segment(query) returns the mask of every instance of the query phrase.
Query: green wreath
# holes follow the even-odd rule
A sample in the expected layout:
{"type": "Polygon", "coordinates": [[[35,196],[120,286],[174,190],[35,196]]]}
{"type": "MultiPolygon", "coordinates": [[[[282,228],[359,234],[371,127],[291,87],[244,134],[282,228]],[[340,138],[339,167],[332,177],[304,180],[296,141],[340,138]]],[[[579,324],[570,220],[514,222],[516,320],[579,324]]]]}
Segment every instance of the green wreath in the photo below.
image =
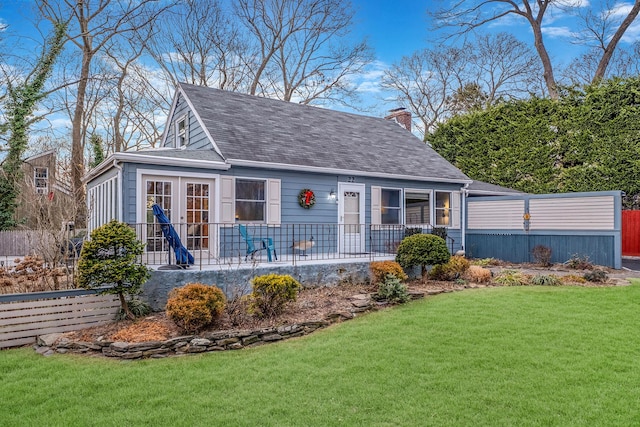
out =
{"type": "Polygon", "coordinates": [[[316,202],[316,200],[315,195],[311,189],[302,189],[300,192],[298,197],[299,205],[304,208],[307,209],[311,208],[316,202]]]}

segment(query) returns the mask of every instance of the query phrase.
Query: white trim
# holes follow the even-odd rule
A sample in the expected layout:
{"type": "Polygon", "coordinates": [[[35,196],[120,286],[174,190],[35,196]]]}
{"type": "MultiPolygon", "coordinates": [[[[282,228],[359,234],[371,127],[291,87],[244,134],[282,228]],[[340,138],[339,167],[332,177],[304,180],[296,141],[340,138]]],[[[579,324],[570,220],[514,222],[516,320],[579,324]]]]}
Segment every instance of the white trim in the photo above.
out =
{"type": "MultiPolygon", "coordinates": [[[[219,174],[193,173],[186,173],[179,171],[167,171],[155,169],[137,169],[136,174],[136,192],[135,211],[136,223],[143,223],[147,220],[143,217],[143,213],[140,209],[140,200],[146,200],[145,194],[146,192],[146,188],[143,184],[142,177],[146,175],[157,177],[196,179],[203,179],[214,180],[214,184],[212,188],[217,187],[220,176],[219,174]]],[[[214,193],[214,206],[214,217],[218,215],[218,207],[215,203],[217,197],[217,193],[214,193]]],[[[177,194],[172,194],[172,197],[179,195],[177,194]]],[[[181,188],[177,190],[181,192],[181,188]]]]}
{"type": "MultiPolygon", "coordinates": [[[[437,228],[458,229],[453,227],[452,223],[453,219],[453,194],[455,193],[459,194],[459,192],[448,190],[434,190],[433,201],[430,203],[433,207],[433,217],[432,226],[437,228]],[[449,219],[448,224],[444,225],[440,224],[437,224],[437,214],[438,208],[436,204],[437,202],[437,193],[445,193],[449,194],[449,207],[447,208],[449,212],[449,219]]],[[[446,208],[440,208],[441,211],[446,208]]]]}
{"type": "Polygon", "coordinates": [[[472,180],[440,178],[434,177],[422,177],[411,175],[400,175],[388,173],[373,172],[341,169],[333,168],[319,167],[303,165],[295,165],[278,163],[264,162],[235,159],[227,159],[226,163],[233,166],[241,166],[259,168],[295,171],[324,173],[331,174],[361,176],[409,180],[416,181],[454,183],[462,185],[466,183],[471,183],[472,180]]]}
{"type": "MultiPolygon", "coordinates": [[[[215,151],[224,159],[224,156],[219,148],[215,142],[208,129],[205,125],[199,114],[188,97],[185,92],[182,88],[180,84],[178,84],[177,90],[181,93],[202,129],[210,141],[215,151]]],[[[171,115],[167,116],[171,118],[171,115]]]]}
{"type": "Polygon", "coordinates": [[[87,182],[106,171],[112,166],[113,161],[126,161],[131,163],[152,164],[158,166],[176,166],[198,168],[204,168],[218,170],[229,170],[231,166],[223,162],[219,162],[206,160],[188,159],[184,159],[134,154],[123,152],[119,152],[110,155],[108,158],[95,168],[90,171],[83,178],[83,182],[87,182]]]}
{"type": "Polygon", "coordinates": [[[359,251],[364,251],[366,247],[365,238],[364,225],[366,222],[366,184],[354,183],[338,182],[338,207],[337,211],[338,217],[338,227],[339,229],[337,234],[338,242],[337,246],[340,253],[344,253],[346,240],[345,239],[344,214],[344,204],[343,195],[345,191],[354,191],[360,194],[359,206],[360,224],[361,228],[360,233],[359,251]]]}
{"type": "Polygon", "coordinates": [[[188,112],[186,112],[177,118],[173,121],[174,131],[174,148],[181,148],[186,147],[189,143],[189,134],[190,130],[189,123],[189,116],[188,112]],[[184,120],[184,144],[179,143],[180,139],[179,124],[184,120]]]}
{"type": "Polygon", "coordinates": [[[170,122],[169,120],[172,116],[174,112],[177,105],[178,95],[179,97],[179,93],[177,90],[174,94],[174,95],[165,126],[163,133],[160,139],[160,145],[163,147],[167,146],[166,145],[166,140],[168,136],[170,129],[170,122]]]}

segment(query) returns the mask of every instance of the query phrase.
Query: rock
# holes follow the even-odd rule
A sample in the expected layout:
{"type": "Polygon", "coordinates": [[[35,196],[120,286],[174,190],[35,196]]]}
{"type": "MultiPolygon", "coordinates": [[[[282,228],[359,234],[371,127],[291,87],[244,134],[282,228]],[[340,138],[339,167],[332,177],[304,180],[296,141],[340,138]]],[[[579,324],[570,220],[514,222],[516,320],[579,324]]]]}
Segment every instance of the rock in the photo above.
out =
{"type": "Polygon", "coordinates": [[[368,294],[356,294],[358,295],[351,296],[350,299],[353,300],[370,300],[370,295],[368,294]]]}
{"type": "Polygon", "coordinates": [[[444,292],[444,290],[440,289],[435,289],[433,290],[427,290],[426,294],[429,295],[435,295],[440,294],[444,292]]]}
{"type": "Polygon", "coordinates": [[[411,300],[421,299],[425,297],[425,293],[424,292],[416,291],[409,291],[408,294],[411,300]]]}
{"type": "Polygon", "coordinates": [[[207,347],[203,346],[188,345],[186,349],[186,352],[191,353],[198,353],[203,352],[207,350],[207,347]]]}
{"type": "Polygon", "coordinates": [[[163,346],[164,343],[159,341],[151,341],[149,342],[142,342],[138,343],[130,344],[129,349],[128,347],[129,351],[142,351],[144,352],[148,350],[157,349],[163,346]]]}
{"type": "Polygon", "coordinates": [[[135,359],[140,358],[143,356],[143,352],[141,351],[136,351],[134,352],[126,352],[119,355],[122,359],[135,359]]]}
{"type": "Polygon", "coordinates": [[[212,344],[212,341],[208,339],[202,338],[194,338],[194,339],[190,341],[190,345],[195,346],[201,346],[206,347],[212,344]]]}
{"type": "Polygon", "coordinates": [[[279,327],[276,330],[277,333],[281,335],[289,335],[295,333],[302,330],[302,326],[297,324],[292,325],[279,327]]]}
{"type": "Polygon", "coordinates": [[[239,342],[232,344],[227,347],[231,350],[235,350],[242,349],[243,347],[243,345],[239,342]]]}
{"type": "Polygon", "coordinates": [[[40,346],[47,347],[51,347],[62,335],[62,333],[50,333],[52,334],[47,334],[38,336],[37,339],[37,344],[40,346]]]}
{"type": "Polygon", "coordinates": [[[143,357],[154,357],[162,355],[165,356],[169,351],[169,349],[165,348],[158,348],[156,349],[151,349],[144,351],[143,352],[143,357]]]}
{"type": "Polygon", "coordinates": [[[56,352],[60,354],[64,354],[68,352],[68,349],[64,348],[56,348],[56,352]]]}
{"type": "Polygon", "coordinates": [[[360,299],[352,301],[351,300],[351,304],[355,307],[360,308],[369,307],[367,306],[371,305],[371,299],[369,298],[367,299],[360,299]]]}
{"type": "Polygon", "coordinates": [[[44,355],[46,352],[51,351],[51,348],[47,346],[43,346],[36,348],[36,350],[35,350],[37,354],[44,355]]]}
{"type": "Polygon", "coordinates": [[[216,341],[216,345],[219,346],[224,346],[235,343],[240,341],[240,339],[236,337],[232,337],[234,338],[228,338],[216,341]]]}
{"type": "Polygon", "coordinates": [[[329,314],[327,317],[328,320],[335,321],[339,321],[352,319],[354,316],[354,314],[349,312],[341,311],[342,312],[337,312],[329,314]]]}
{"type": "Polygon", "coordinates": [[[114,342],[108,347],[113,351],[120,352],[124,352],[128,351],[129,347],[129,343],[125,342],[114,342]]]}
{"type": "Polygon", "coordinates": [[[463,250],[459,250],[455,252],[454,256],[459,256],[464,257],[465,255],[465,251],[463,250]]]}
{"type": "Polygon", "coordinates": [[[179,343],[183,342],[187,342],[193,339],[195,337],[192,335],[188,335],[186,336],[182,336],[169,339],[165,341],[164,340],[164,345],[168,347],[174,346],[179,343]]]}
{"type": "Polygon", "coordinates": [[[246,346],[254,343],[258,341],[260,341],[259,337],[255,335],[251,335],[242,339],[242,344],[246,346]]]}
{"type": "Polygon", "coordinates": [[[262,340],[265,342],[268,342],[282,340],[283,338],[280,334],[274,333],[273,334],[269,334],[262,336],[262,340]]]}

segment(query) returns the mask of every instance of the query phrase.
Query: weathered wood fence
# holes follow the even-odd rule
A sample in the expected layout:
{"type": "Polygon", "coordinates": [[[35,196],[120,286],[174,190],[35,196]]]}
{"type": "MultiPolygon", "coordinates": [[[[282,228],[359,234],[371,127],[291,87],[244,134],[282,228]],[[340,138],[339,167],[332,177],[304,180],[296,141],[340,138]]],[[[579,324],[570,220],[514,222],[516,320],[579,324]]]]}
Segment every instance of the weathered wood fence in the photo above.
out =
{"type": "Polygon", "coordinates": [[[107,323],[114,320],[120,308],[120,303],[115,295],[96,295],[97,291],[75,289],[77,290],[58,291],[22,294],[0,295],[0,348],[15,347],[35,343],[37,336],[53,333],[67,332],[107,323]]]}
{"type": "Polygon", "coordinates": [[[0,256],[22,256],[29,255],[36,253],[44,247],[53,243],[53,238],[42,231],[28,230],[12,230],[10,231],[0,231],[0,256]]]}

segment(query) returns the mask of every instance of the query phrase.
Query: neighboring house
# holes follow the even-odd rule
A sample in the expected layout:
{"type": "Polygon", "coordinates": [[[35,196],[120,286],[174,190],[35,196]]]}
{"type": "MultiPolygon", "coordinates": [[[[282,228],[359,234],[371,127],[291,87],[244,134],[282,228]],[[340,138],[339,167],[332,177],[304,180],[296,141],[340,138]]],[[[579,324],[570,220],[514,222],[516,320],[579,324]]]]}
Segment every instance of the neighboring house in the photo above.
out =
{"type": "Polygon", "coordinates": [[[273,236],[278,254],[292,253],[293,242],[314,237],[314,251],[344,254],[393,251],[404,234],[405,227],[421,227],[427,231],[436,226],[446,228],[450,246],[454,251],[464,248],[462,195],[471,180],[408,130],[405,111],[396,110],[390,120],[363,116],[186,84],[179,84],[169,114],[160,148],[146,151],[115,153],[86,175],[90,230],[114,218],[138,226],[141,234],[146,235],[147,252],[162,252],[167,249],[157,228],[149,227],[155,220],[150,206],[155,203],[163,207],[187,247],[211,258],[229,255],[229,242],[240,239],[236,224],[247,224],[253,236],[273,236]]]}
{"type": "Polygon", "coordinates": [[[58,229],[63,221],[68,221],[66,214],[69,206],[72,202],[71,192],[68,187],[57,175],[57,155],[55,149],[31,156],[23,161],[22,168],[24,179],[19,184],[18,206],[15,214],[17,222],[24,227],[32,229],[44,227],[58,229]]]}
{"type": "Polygon", "coordinates": [[[527,194],[520,191],[505,187],[481,181],[475,180],[467,187],[467,194],[469,197],[484,196],[501,196],[518,195],[522,195],[527,194]]]}

